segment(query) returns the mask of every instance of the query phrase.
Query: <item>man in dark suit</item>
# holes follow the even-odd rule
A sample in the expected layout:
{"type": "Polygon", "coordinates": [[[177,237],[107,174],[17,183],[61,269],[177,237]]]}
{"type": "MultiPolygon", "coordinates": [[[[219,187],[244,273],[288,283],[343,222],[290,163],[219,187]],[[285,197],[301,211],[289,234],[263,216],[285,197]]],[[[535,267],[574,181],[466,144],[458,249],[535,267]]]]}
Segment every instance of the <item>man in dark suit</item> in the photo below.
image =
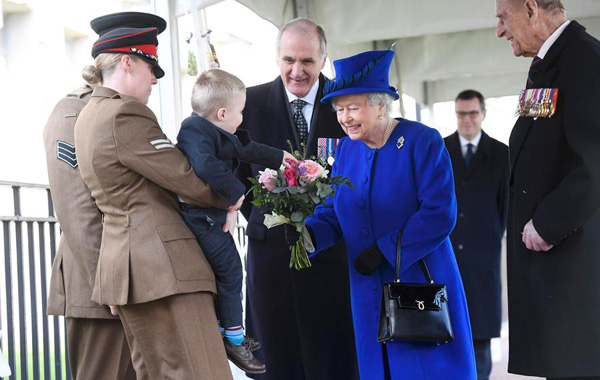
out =
{"type": "Polygon", "coordinates": [[[534,57],[527,81],[527,88],[519,107],[520,116],[510,136],[510,191],[508,233],[509,338],[510,345],[509,372],[552,378],[600,379],[600,269],[600,121],[597,110],[600,99],[600,42],[585,32],[585,28],[575,21],[567,21],[561,0],[496,0],[496,10],[498,19],[497,36],[509,39],[515,56],[534,57]]]}
{"type": "MultiPolygon", "coordinates": [[[[263,225],[264,215],[260,208],[254,207],[247,198],[241,210],[248,222],[247,293],[246,323],[248,334],[259,339],[263,348],[257,352],[257,357],[264,361],[268,369],[265,375],[256,375],[256,379],[285,380],[354,379],[358,377],[349,299],[348,268],[344,246],[340,244],[312,261],[312,267],[298,271],[289,269],[290,252],[284,236],[283,226],[268,229],[263,225]]],[[[249,88],[242,127],[249,131],[252,140],[282,149],[288,149],[288,140],[298,151],[304,145],[307,156],[316,155],[318,138],[339,138],[345,136],[332,110],[319,102],[325,78],[320,72],[324,65],[327,52],[325,35],[321,28],[309,19],[295,19],[286,24],[278,35],[277,60],[282,75],[272,82],[249,88]]],[[[256,177],[261,166],[242,164],[238,171],[238,177],[248,185],[247,177],[256,177]]]]}
{"type": "Polygon", "coordinates": [[[501,321],[501,243],[506,225],[508,194],[508,146],[488,136],[480,127],[486,115],[485,100],[481,93],[473,90],[465,90],[458,95],[455,101],[455,105],[458,127],[456,132],[444,139],[452,161],[458,210],[457,223],[450,237],[460,270],[468,303],[476,360],[478,380],[488,380],[492,366],[490,344],[490,338],[500,337],[501,321]]]}

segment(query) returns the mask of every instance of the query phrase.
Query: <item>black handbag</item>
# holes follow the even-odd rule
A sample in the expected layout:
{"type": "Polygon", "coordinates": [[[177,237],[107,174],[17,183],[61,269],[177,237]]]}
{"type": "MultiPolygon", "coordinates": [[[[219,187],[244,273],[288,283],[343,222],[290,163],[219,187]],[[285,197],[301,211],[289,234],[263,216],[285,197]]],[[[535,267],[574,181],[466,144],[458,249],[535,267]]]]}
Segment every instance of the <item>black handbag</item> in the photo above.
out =
{"type": "Polygon", "coordinates": [[[399,232],[396,251],[395,274],[395,281],[383,284],[379,317],[378,342],[385,343],[395,341],[428,342],[433,343],[448,342],[453,340],[453,334],[448,307],[448,302],[445,284],[435,284],[423,259],[418,261],[428,283],[406,283],[400,282],[400,269],[402,232],[399,232]]]}

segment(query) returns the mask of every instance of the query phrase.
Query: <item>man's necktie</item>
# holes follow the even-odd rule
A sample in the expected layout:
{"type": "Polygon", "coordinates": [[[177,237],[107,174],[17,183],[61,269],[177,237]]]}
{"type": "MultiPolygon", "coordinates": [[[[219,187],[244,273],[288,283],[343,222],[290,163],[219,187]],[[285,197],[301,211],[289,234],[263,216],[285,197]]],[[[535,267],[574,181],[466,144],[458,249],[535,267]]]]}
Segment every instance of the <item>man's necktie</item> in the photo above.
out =
{"type": "Polygon", "coordinates": [[[467,167],[468,167],[472,159],[473,155],[473,149],[474,145],[470,143],[468,143],[467,146],[467,150],[465,156],[465,162],[467,167]]]}
{"type": "Polygon", "coordinates": [[[308,126],[306,121],[302,113],[302,108],[308,103],[303,100],[299,99],[295,99],[292,103],[295,111],[293,117],[297,130],[299,139],[301,144],[306,144],[307,139],[308,135],[308,126]]]}
{"type": "Polygon", "coordinates": [[[530,66],[529,72],[528,73],[528,77],[526,87],[528,89],[533,87],[533,83],[536,75],[539,70],[542,59],[540,57],[536,56],[535,56],[530,66]]]}

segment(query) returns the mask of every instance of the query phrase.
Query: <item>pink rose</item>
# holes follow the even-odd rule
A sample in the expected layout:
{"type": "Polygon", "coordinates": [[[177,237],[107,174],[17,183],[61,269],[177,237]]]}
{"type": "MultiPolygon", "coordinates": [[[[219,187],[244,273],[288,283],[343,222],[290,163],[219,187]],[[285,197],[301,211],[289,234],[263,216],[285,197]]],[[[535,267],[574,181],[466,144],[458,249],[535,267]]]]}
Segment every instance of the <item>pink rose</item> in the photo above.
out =
{"type": "Polygon", "coordinates": [[[305,160],[300,162],[298,166],[300,174],[300,177],[304,182],[309,183],[313,182],[316,179],[321,177],[325,178],[328,172],[320,165],[316,162],[311,160],[305,160]]]}
{"type": "Polygon", "coordinates": [[[263,186],[263,187],[269,191],[271,191],[276,187],[277,177],[277,172],[271,169],[265,169],[263,172],[259,171],[260,175],[259,180],[258,180],[263,186]]]}
{"type": "Polygon", "coordinates": [[[283,173],[285,178],[287,182],[287,186],[298,186],[298,182],[296,178],[296,172],[294,167],[292,167],[284,169],[283,173]]]}

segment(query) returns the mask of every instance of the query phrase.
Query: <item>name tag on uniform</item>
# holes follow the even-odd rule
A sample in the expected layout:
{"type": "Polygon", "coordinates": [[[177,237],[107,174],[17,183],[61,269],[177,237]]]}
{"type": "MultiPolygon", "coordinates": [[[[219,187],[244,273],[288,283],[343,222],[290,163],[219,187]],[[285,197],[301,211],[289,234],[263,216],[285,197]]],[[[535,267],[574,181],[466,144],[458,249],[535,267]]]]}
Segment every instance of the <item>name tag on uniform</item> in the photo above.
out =
{"type": "Polygon", "coordinates": [[[338,138],[318,138],[317,154],[317,158],[319,162],[326,163],[332,166],[334,162],[335,150],[336,149],[340,139],[338,138]]]}
{"type": "Polygon", "coordinates": [[[558,88],[541,88],[537,89],[526,89],[521,91],[519,98],[519,103],[515,115],[519,117],[531,117],[536,118],[540,117],[549,118],[555,115],[558,92],[558,88]]]}

